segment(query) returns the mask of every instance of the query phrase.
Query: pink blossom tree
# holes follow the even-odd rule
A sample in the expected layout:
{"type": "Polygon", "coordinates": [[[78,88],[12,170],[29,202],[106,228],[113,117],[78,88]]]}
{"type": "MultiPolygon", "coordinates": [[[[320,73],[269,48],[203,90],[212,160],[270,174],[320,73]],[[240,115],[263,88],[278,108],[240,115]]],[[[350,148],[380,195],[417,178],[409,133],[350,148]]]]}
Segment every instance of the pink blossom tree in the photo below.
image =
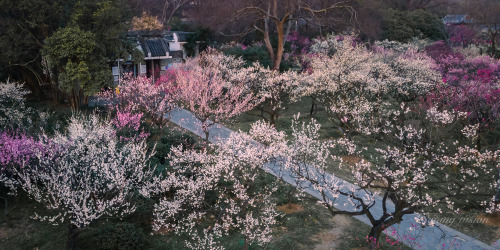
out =
{"type": "Polygon", "coordinates": [[[109,91],[101,94],[101,98],[109,102],[111,110],[121,113],[121,121],[116,122],[121,123],[125,120],[123,119],[137,120],[138,116],[142,118],[146,115],[156,123],[162,125],[165,121],[165,119],[175,106],[173,96],[176,90],[175,85],[172,84],[172,79],[174,75],[170,74],[161,77],[154,85],[151,78],[143,77],[141,76],[136,78],[130,77],[126,77],[116,89],[116,91],[109,91]]]}
{"type": "Polygon", "coordinates": [[[236,58],[232,56],[227,56],[214,50],[210,50],[199,58],[199,65],[204,69],[214,72],[221,76],[224,80],[229,82],[233,85],[243,85],[247,91],[251,91],[258,100],[258,105],[254,108],[260,112],[259,116],[272,124],[277,120],[285,108],[285,103],[289,101],[289,93],[293,83],[302,79],[296,72],[291,71],[281,72],[269,69],[264,67],[258,63],[254,63],[249,66],[245,66],[245,62],[240,58],[236,58]]]}
{"type": "Polygon", "coordinates": [[[202,67],[206,60],[210,60],[210,56],[202,55],[201,58],[189,61],[179,69],[175,81],[175,85],[179,87],[175,95],[175,99],[180,103],[182,107],[192,112],[195,116],[202,124],[202,129],[206,136],[204,140],[208,141],[209,137],[209,127],[216,123],[228,121],[229,119],[254,108],[261,100],[248,89],[244,83],[231,81],[224,76],[224,72],[221,72],[218,68],[206,67],[202,67]]]}

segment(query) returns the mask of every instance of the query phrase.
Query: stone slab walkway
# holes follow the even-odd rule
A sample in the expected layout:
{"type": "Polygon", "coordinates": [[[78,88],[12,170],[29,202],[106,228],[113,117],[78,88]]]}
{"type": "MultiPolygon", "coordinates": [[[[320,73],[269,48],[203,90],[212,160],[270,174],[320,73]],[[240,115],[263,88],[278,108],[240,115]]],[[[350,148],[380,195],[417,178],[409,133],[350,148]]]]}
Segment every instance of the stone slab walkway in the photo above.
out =
{"type": "MultiPolygon", "coordinates": [[[[416,220],[419,216],[418,214],[404,215],[404,220],[399,224],[395,225],[395,232],[394,236],[390,230],[387,234],[392,238],[397,239],[397,236],[410,236],[417,239],[416,242],[399,239],[401,242],[415,249],[429,250],[440,249],[500,249],[500,240],[490,246],[478,240],[437,222],[434,227],[427,227],[415,230],[416,220]]],[[[177,109],[170,113],[170,121],[183,128],[203,138],[205,137],[201,127],[201,122],[195,118],[193,114],[186,110],[181,109],[177,109]]],[[[234,131],[220,124],[214,124],[209,129],[209,142],[216,144],[221,143],[231,135],[234,131]]],[[[297,186],[295,179],[291,173],[282,171],[282,168],[278,164],[270,162],[264,168],[265,171],[276,176],[293,185],[297,186]]],[[[336,201],[336,209],[343,210],[352,211],[356,209],[347,202],[347,198],[340,196],[336,201]]],[[[382,197],[376,197],[376,205],[370,209],[375,217],[380,217],[383,211],[381,205],[382,197]]],[[[312,188],[307,188],[303,191],[321,200],[322,198],[320,193],[312,188]]],[[[88,106],[105,106],[106,102],[91,99],[88,106]]],[[[371,226],[369,219],[365,215],[353,217],[370,226],[371,226]]],[[[332,175],[330,176],[334,181],[343,183],[347,186],[356,186],[332,175]]],[[[388,210],[394,209],[394,205],[388,202],[388,210]]]]}
{"type": "MultiPolygon", "coordinates": [[[[398,235],[403,236],[411,236],[417,239],[416,242],[402,240],[402,242],[415,249],[491,249],[500,249],[500,244],[488,245],[469,236],[459,232],[449,227],[436,222],[434,227],[427,227],[415,230],[416,220],[418,214],[404,215],[404,220],[399,224],[395,225],[395,235],[391,235],[392,231],[388,231],[388,235],[394,238],[398,235]],[[417,247],[411,243],[418,243],[417,247]]],[[[199,136],[205,138],[201,128],[201,122],[194,117],[189,111],[178,109],[171,113],[170,121],[187,130],[199,136]]],[[[219,124],[214,124],[209,129],[209,142],[216,144],[220,143],[230,136],[233,131],[219,124]]],[[[264,170],[274,175],[295,186],[297,184],[291,173],[281,171],[281,167],[274,163],[269,163],[265,166],[264,170]]],[[[355,208],[350,205],[345,197],[340,196],[336,201],[336,209],[343,210],[353,211],[355,208]]],[[[375,217],[381,216],[383,211],[381,205],[382,197],[376,197],[376,205],[370,209],[375,217]]],[[[318,199],[322,199],[320,193],[312,188],[308,188],[304,191],[318,199]]],[[[366,216],[353,216],[367,225],[371,225],[366,216]]],[[[330,177],[335,181],[342,182],[346,185],[354,185],[332,175],[330,177]]],[[[394,209],[394,204],[388,204],[388,210],[394,209]]]]}

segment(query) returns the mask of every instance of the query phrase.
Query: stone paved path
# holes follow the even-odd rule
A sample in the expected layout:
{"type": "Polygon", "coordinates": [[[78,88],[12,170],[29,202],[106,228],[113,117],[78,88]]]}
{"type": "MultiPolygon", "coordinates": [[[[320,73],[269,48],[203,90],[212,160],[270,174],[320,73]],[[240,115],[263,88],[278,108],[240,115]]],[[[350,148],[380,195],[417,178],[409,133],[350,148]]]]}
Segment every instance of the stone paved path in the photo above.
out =
{"type": "MultiPolygon", "coordinates": [[[[415,218],[419,216],[417,213],[412,215],[405,215],[402,222],[394,226],[396,230],[396,235],[405,236],[411,236],[417,238],[418,246],[412,246],[411,242],[401,241],[415,249],[429,250],[440,249],[500,249],[500,240],[490,246],[469,236],[459,232],[449,227],[436,222],[435,226],[422,228],[417,230],[412,230],[414,224],[416,224],[415,218]]],[[[201,127],[201,122],[194,117],[191,112],[181,109],[176,109],[170,115],[170,121],[187,130],[203,138],[205,137],[201,127]]],[[[220,143],[230,136],[233,131],[219,124],[213,124],[209,130],[209,142],[216,144],[220,143]]],[[[264,170],[274,175],[295,186],[296,182],[291,173],[283,172],[280,166],[274,163],[268,163],[264,168],[264,170]]],[[[355,208],[350,205],[345,197],[340,196],[336,201],[336,209],[343,210],[353,211],[355,208]]],[[[375,218],[382,216],[381,197],[376,197],[376,205],[370,209],[375,218]]],[[[311,188],[306,188],[305,192],[321,200],[322,198],[319,192],[311,188]]],[[[370,226],[369,220],[365,215],[353,217],[370,226]]],[[[105,106],[104,102],[94,100],[90,100],[90,106],[105,106]]],[[[334,176],[330,176],[334,181],[343,182],[347,186],[354,186],[354,185],[334,176]]],[[[395,205],[388,203],[387,210],[392,210],[395,205]]],[[[389,231],[389,236],[394,237],[390,235],[393,231],[389,231]]]]}
{"type": "MultiPolygon", "coordinates": [[[[490,246],[484,243],[437,222],[435,227],[427,227],[416,230],[412,230],[412,224],[416,224],[415,218],[419,216],[417,213],[412,215],[405,215],[403,222],[395,226],[398,235],[409,235],[417,237],[419,246],[411,246],[411,241],[404,243],[416,249],[500,249],[500,239],[497,245],[490,246]]],[[[187,130],[195,134],[204,138],[204,134],[201,129],[201,123],[188,111],[179,109],[172,112],[170,121],[187,130]]],[[[228,138],[233,131],[219,124],[215,124],[209,128],[209,141],[216,144],[221,142],[228,138]]],[[[265,171],[274,175],[295,186],[296,184],[295,180],[291,174],[286,172],[282,172],[280,166],[270,163],[265,166],[265,171]]],[[[354,210],[355,208],[348,203],[346,198],[340,196],[336,201],[336,208],[340,210],[354,210]]],[[[375,206],[371,210],[374,216],[377,217],[382,216],[381,197],[377,197],[375,206]]],[[[321,199],[320,192],[308,187],[305,191],[316,198],[321,199]]],[[[366,216],[353,216],[367,225],[371,225],[366,216]]],[[[336,181],[343,182],[347,185],[354,185],[336,177],[332,176],[330,177],[336,181]]],[[[388,204],[388,210],[394,209],[394,204],[388,204]]]]}

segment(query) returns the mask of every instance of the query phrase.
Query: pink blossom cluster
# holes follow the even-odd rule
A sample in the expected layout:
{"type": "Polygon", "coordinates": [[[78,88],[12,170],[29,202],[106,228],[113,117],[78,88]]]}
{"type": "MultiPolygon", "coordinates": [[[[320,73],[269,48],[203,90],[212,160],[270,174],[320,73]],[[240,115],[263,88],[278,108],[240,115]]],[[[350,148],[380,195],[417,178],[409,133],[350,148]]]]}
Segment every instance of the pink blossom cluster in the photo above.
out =
{"type": "Polygon", "coordinates": [[[286,60],[289,60],[298,64],[305,70],[308,66],[308,60],[307,56],[311,47],[313,43],[308,37],[302,36],[296,31],[289,33],[286,41],[290,44],[291,52],[284,54],[286,60]]]}
{"type": "Polygon", "coordinates": [[[118,87],[116,91],[112,91],[101,93],[101,97],[109,101],[112,110],[122,109],[121,110],[123,116],[126,109],[126,114],[131,115],[130,119],[138,119],[137,115],[141,114],[141,118],[145,118],[142,114],[146,114],[154,121],[161,123],[164,121],[164,115],[169,113],[173,108],[173,99],[171,95],[175,90],[169,80],[168,76],[163,76],[153,84],[153,79],[141,76],[136,78],[130,77],[126,77],[118,87]]]}
{"type": "Polygon", "coordinates": [[[29,135],[24,132],[6,132],[0,131],[0,146],[2,149],[0,152],[0,164],[2,167],[1,171],[12,172],[13,168],[19,168],[30,167],[31,165],[36,163],[39,157],[50,158],[56,157],[61,151],[64,145],[59,145],[47,138],[38,139],[29,135]]]}
{"type": "Polygon", "coordinates": [[[437,84],[435,90],[429,93],[426,98],[424,107],[436,106],[441,109],[453,110],[467,113],[470,122],[481,124],[480,130],[494,125],[499,117],[500,113],[500,61],[494,59],[487,56],[482,56],[470,58],[463,55],[440,41],[431,46],[427,47],[427,53],[433,57],[437,63],[437,69],[441,72],[443,79],[443,84],[437,84]]]}
{"type": "Polygon", "coordinates": [[[36,158],[37,154],[46,154],[46,148],[44,144],[38,140],[21,132],[15,133],[0,132],[0,146],[2,149],[0,152],[0,164],[2,167],[2,171],[5,171],[9,167],[15,166],[18,167],[23,167],[28,166],[31,161],[36,158]]]}
{"type": "Polygon", "coordinates": [[[127,136],[122,135],[120,138],[122,140],[141,140],[148,137],[149,133],[145,132],[144,129],[140,129],[141,123],[141,119],[144,115],[141,113],[136,113],[132,112],[125,107],[125,108],[116,107],[116,114],[112,122],[116,127],[118,131],[124,132],[127,136]]]}
{"type": "Polygon", "coordinates": [[[142,113],[134,114],[128,110],[122,110],[118,108],[117,107],[117,112],[115,118],[113,122],[118,129],[120,129],[129,128],[133,130],[138,131],[140,126],[140,122],[143,115],[142,113]]]}

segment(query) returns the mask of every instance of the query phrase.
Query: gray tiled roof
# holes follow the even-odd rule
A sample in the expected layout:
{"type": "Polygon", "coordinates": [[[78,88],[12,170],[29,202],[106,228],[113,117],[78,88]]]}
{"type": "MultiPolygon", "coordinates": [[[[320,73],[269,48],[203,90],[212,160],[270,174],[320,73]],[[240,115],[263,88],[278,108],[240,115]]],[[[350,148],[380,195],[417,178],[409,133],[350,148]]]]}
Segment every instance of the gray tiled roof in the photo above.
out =
{"type": "Polygon", "coordinates": [[[176,32],[178,37],[179,42],[187,42],[187,37],[191,35],[192,34],[194,33],[191,32],[176,32]]]}
{"type": "Polygon", "coordinates": [[[446,24],[455,24],[470,23],[472,19],[468,18],[468,15],[447,15],[443,18],[443,22],[446,24]]]}
{"type": "Polygon", "coordinates": [[[151,57],[153,57],[166,56],[169,50],[168,40],[161,38],[155,38],[153,39],[145,39],[140,42],[142,48],[143,48],[144,52],[147,57],[149,56],[149,52],[151,57]]]}

